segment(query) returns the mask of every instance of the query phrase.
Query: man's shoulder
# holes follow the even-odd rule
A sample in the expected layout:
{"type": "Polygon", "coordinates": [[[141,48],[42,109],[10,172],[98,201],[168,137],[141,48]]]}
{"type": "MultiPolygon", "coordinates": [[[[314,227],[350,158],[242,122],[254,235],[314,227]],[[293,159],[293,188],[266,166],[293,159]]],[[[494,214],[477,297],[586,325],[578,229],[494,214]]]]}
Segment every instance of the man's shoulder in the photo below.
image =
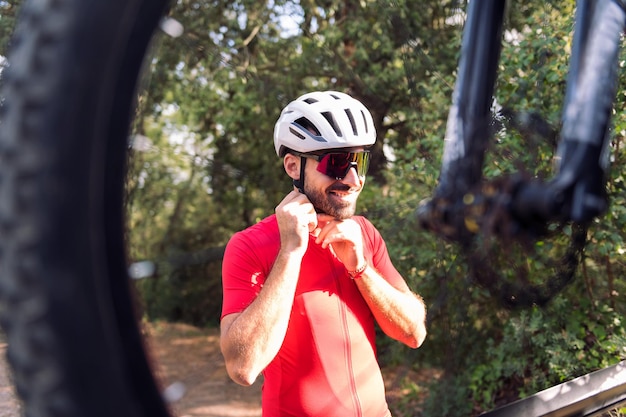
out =
{"type": "Polygon", "coordinates": [[[370,220],[365,217],[361,215],[354,215],[352,218],[360,224],[362,228],[363,229],[367,231],[372,230],[377,230],[376,227],[372,224],[370,220]]]}
{"type": "Polygon", "coordinates": [[[236,233],[232,236],[231,241],[243,240],[251,242],[251,243],[269,240],[275,240],[279,232],[276,216],[273,214],[258,222],[236,233]]]}
{"type": "Polygon", "coordinates": [[[356,215],[352,218],[358,222],[361,228],[363,235],[371,248],[373,249],[378,247],[382,244],[384,244],[381,234],[371,221],[365,217],[360,215],[356,215]]]}

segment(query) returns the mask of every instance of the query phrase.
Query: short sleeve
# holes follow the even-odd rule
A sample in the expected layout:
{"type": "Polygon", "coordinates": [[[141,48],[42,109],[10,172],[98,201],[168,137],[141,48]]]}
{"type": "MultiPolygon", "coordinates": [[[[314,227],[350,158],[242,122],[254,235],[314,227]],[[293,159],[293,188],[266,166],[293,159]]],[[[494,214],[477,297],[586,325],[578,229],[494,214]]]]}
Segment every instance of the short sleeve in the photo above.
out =
{"type": "Polygon", "coordinates": [[[225,251],[222,266],[223,301],[221,318],[229,314],[243,311],[257,296],[265,279],[265,275],[258,260],[254,252],[245,238],[241,233],[236,233],[228,243],[225,251]]]}
{"type": "Polygon", "coordinates": [[[241,312],[257,297],[272,267],[280,246],[280,240],[278,228],[274,214],[260,222],[248,228],[233,235],[227,245],[225,251],[222,266],[222,280],[223,298],[221,318],[229,314],[241,312]]]}

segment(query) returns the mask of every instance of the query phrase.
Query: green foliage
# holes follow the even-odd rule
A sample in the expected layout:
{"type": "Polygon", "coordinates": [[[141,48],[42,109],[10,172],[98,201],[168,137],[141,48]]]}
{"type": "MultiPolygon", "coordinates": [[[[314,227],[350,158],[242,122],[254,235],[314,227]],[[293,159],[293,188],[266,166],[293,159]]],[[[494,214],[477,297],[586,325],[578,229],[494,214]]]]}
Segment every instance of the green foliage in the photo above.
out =
{"type": "MultiPolygon", "coordinates": [[[[247,2],[177,2],[171,15],[185,25],[185,34],[179,39],[161,37],[151,62],[150,82],[145,89],[135,125],[136,132],[158,143],[152,155],[133,152],[129,180],[129,206],[132,212],[129,228],[129,239],[133,260],[150,259],[166,264],[171,254],[225,245],[228,236],[271,213],[290,185],[273,150],[272,131],[280,109],[290,100],[311,89],[331,89],[348,90],[372,109],[379,137],[370,170],[370,181],[373,186],[386,181],[387,157],[382,148],[394,149],[401,144],[417,146],[413,154],[432,161],[443,133],[446,105],[453,79],[450,74],[455,63],[438,57],[445,51],[436,47],[432,29],[437,28],[435,37],[442,42],[459,39],[459,31],[440,22],[457,9],[455,1],[441,8],[429,4],[370,2],[366,4],[337,3],[302,5],[292,2],[263,3],[247,2]],[[170,144],[172,136],[187,138],[187,146],[202,151],[193,155],[170,144]],[[169,156],[171,151],[176,155],[186,154],[193,164],[169,156]],[[194,243],[181,240],[183,236],[204,236],[194,243]],[[424,126],[432,126],[437,132],[436,140],[428,139],[431,131],[424,126]],[[286,20],[296,27],[290,31],[284,28],[286,20]],[[426,39],[419,46],[410,40],[418,38],[426,39]],[[418,18],[424,25],[411,21],[418,18]]],[[[148,306],[171,305],[156,310],[167,317],[170,311],[190,308],[190,304],[154,299],[161,297],[172,298],[167,276],[158,276],[159,284],[139,283],[148,306]]],[[[208,279],[201,274],[186,277],[184,286],[199,287],[190,281],[208,279]]],[[[411,155],[398,157],[398,163],[409,163],[411,155]]],[[[219,279],[217,271],[212,270],[210,281],[219,279]]],[[[211,299],[221,299],[220,291],[210,294],[211,299]]],[[[431,170],[429,181],[434,184],[436,172],[431,170]]]]}
{"type": "Polygon", "coordinates": [[[470,373],[469,388],[473,399],[479,408],[486,409],[503,398],[510,400],[526,396],[589,372],[615,364],[626,354],[626,349],[623,343],[626,333],[622,321],[622,314],[602,303],[594,303],[586,299],[574,304],[564,297],[558,297],[546,309],[536,308],[517,312],[509,317],[501,334],[497,339],[488,338],[484,344],[486,357],[490,360],[473,367],[470,373]]]}
{"type": "MultiPolygon", "coordinates": [[[[381,336],[378,341],[382,363],[437,367],[444,375],[433,382],[422,408],[424,416],[462,416],[474,414],[626,358],[623,296],[626,291],[626,140],[626,50],[621,52],[618,90],[612,128],[607,189],[611,203],[607,213],[591,224],[583,262],[570,286],[545,307],[508,311],[495,296],[474,281],[460,248],[419,228],[414,211],[436,188],[467,2],[456,0],[276,1],[272,2],[184,0],[175,2],[171,15],[186,27],[181,38],[158,37],[139,98],[129,162],[127,197],[129,261],[152,260],[157,264],[157,276],[137,282],[146,317],[190,322],[199,325],[217,325],[221,307],[221,252],[231,235],[271,213],[291,186],[273,149],[273,125],[283,105],[312,88],[345,90],[363,101],[373,113],[378,135],[367,185],[361,196],[358,209],[378,227],[386,241],[392,259],[413,290],[422,295],[428,306],[429,334],[423,347],[414,351],[381,336]]],[[[562,0],[553,2],[510,2],[495,100],[502,112],[499,128],[483,169],[489,179],[523,170],[542,179],[551,176],[572,35],[574,2],[562,0]]],[[[520,270],[527,270],[532,283],[548,282],[555,274],[551,260],[562,254],[568,239],[536,241],[531,256],[501,243],[502,255],[488,264],[504,279],[516,281],[520,270]]],[[[5,54],[19,1],[0,1],[0,55],[5,54]]]]}
{"type": "Polygon", "coordinates": [[[10,38],[13,32],[16,23],[16,19],[22,0],[4,0],[0,2],[0,56],[6,56],[10,41],[10,38]]]}
{"type": "MultiPolygon", "coordinates": [[[[473,410],[471,401],[468,401],[469,393],[467,381],[461,377],[453,378],[447,376],[432,384],[430,390],[430,394],[426,399],[423,406],[423,415],[428,416],[467,416],[472,415],[473,410]]],[[[413,414],[407,411],[409,416],[413,414]]]]}
{"type": "MultiPolygon", "coordinates": [[[[623,141],[626,124],[624,112],[615,112],[613,153],[614,167],[609,179],[610,211],[592,226],[584,262],[571,286],[544,309],[510,310],[471,277],[460,249],[419,228],[414,213],[421,200],[431,195],[437,183],[448,108],[453,87],[462,26],[448,23],[463,16],[464,2],[394,2],[372,1],[363,3],[313,2],[264,4],[249,2],[179,2],[172,14],[187,27],[183,40],[162,39],[138,129],[158,144],[155,154],[134,152],[130,183],[136,182],[139,189],[129,201],[132,221],[129,236],[134,259],[164,259],[159,277],[140,283],[148,316],[189,320],[197,324],[214,323],[219,313],[219,263],[171,265],[171,256],[224,245],[230,235],[270,213],[290,187],[272,147],[272,128],[282,105],[305,91],[330,88],[349,91],[372,109],[379,135],[371,173],[358,207],[382,232],[395,265],[415,291],[423,295],[429,307],[429,335],[424,346],[413,351],[383,337],[378,340],[382,363],[437,367],[445,371],[442,378],[433,382],[423,407],[424,415],[471,415],[624,358],[624,330],[618,319],[625,309],[615,301],[624,291],[624,239],[625,221],[623,141]],[[172,144],[171,136],[182,130],[195,151],[192,156],[172,144]],[[285,10],[293,30],[285,32],[285,10]]],[[[571,44],[572,2],[529,3],[510,7],[495,102],[518,119],[504,120],[485,164],[486,177],[496,177],[526,167],[530,175],[550,178],[567,68],[567,52],[571,44]],[[551,137],[518,122],[528,116],[540,115],[551,137]]],[[[550,260],[562,254],[565,241],[549,240],[536,243],[534,255],[526,260],[524,251],[511,262],[506,251],[493,267],[504,277],[515,281],[522,260],[533,282],[547,282],[554,273],[550,260]]],[[[626,100],[621,88],[616,109],[626,100]]]]}
{"type": "MultiPolygon", "coordinates": [[[[624,180],[622,170],[624,163],[623,139],[626,132],[623,112],[614,112],[613,168],[607,189],[612,202],[608,214],[596,220],[590,230],[584,261],[569,287],[544,308],[535,307],[529,310],[506,310],[498,299],[479,286],[469,277],[465,261],[455,247],[432,239],[417,228],[407,218],[418,204],[419,196],[429,196],[436,182],[442,134],[440,125],[416,143],[393,147],[397,159],[389,171],[383,198],[369,203],[367,212],[386,238],[392,258],[413,289],[424,295],[429,303],[429,335],[424,346],[417,351],[412,351],[382,339],[379,343],[383,362],[438,366],[446,371],[441,379],[434,382],[423,406],[424,415],[473,415],[583,374],[615,363],[625,358],[623,316],[625,307],[616,301],[623,294],[624,252],[624,180]]],[[[571,4],[552,3],[525,7],[517,14],[511,9],[508,23],[525,35],[515,42],[504,42],[496,102],[517,115],[540,115],[554,133],[558,130],[567,66],[567,56],[558,52],[569,48],[572,23],[571,4]]],[[[531,175],[548,178],[553,174],[552,159],[557,137],[545,137],[534,131],[505,124],[498,133],[484,170],[488,178],[518,171],[522,165],[531,175]]],[[[502,247],[502,259],[494,266],[501,277],[516,281],[520,268],[528,268],[531,282],[542,283],[552,279],[555,270],[551,261],[562,255],[567,240],[551,238],[537,243],[531,258],[514,258],[510,246],[502,247]]],[[[621,87],[615,108],[622,108],[625,99],[621,87]]]]}

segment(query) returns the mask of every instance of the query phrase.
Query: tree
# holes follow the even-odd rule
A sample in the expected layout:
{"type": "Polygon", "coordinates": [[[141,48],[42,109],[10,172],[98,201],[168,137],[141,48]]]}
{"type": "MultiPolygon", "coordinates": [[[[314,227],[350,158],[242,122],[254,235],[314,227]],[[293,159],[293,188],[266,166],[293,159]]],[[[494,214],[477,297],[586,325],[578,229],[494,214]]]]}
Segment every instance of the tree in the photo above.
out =
{"type": "MultiPolygon", "coordinates": [[[[435,366],[446,371],[430,388],[423,415],[469,415],[609,364],[625,356],[624,306],[617,299],[626,289],[624,256],[626,221],[624,173],[625,101],[626,72],[622,70],[613,120],[609,193],[612,203],[607,213],[593,223],[583,261],[573,282],[546,306],[511,311],[472,278],[459,248],[418,228],[413,211],[436,187],[467,2],[460,0],[383,0],[269,1],[181,0],[174,3],[170,14],[186,28],[181,38],[156,35],[153,54],[148,59],[132,134],[127,189],[129,260],[154,260],[158,275],[138,283],[147,316],[215,326],[221,310],[220,257],[229,236],[269,214],[291,186],[274,151],[271,134],[281,108],[297,96],[314,89],[334,89],[352,93],[372,110],[378,135],[371,172],[358,209],[371,219],[386,239],[392,259],[414,290],[423,295],[429,306],[429,336],[425,345],[413,352],[379,339],[380,361],[417,366],[435,366]]],[[[520,165],[536,169],[532,174],[550,176],[554,144],[559,129],[567,64],[573,25],[573,2],[564,0],[553,2],[510,2],[495,101],[514,116],[539,115],[548,135],[541,134],[537,124],[504,127],[495,139],[485,166],[485,175],[490,178],[517,170],[520,165]]],[[[0,55],[4,55],[20,1],[0,1],[0,55]]],[[[559,242],[541,242],[555,248],[545,256],[526,260],[534,281],[545,282],[554,274],[545,261],[562,249],[559,242]]],[[[515,280],[515,265],[501,261],[502,275],[515,280]]]]}
{"type": "MultiPolygon", "coordinates": [[[[472,278],[457,248],[414,232],[401,218],[407,215],[404,206],[415,207],[416,199],[410,195],[406,182],[426,185],[430,190],[434,183],[432,167],[428,159],[421,160],[411,151],[394,149],[398,153],[407,152],[407,165],[394,167],[395,178],[389,185],[389,193],[397,197],[395,201],[381,203],[393,242],[392,254],[400,257],[405,276],[415,277],[414,286],[423,290],[429,300],[430,334],[422,352],[391,352],[395,358],[408,362],[424,360],[424,352],[438,366],[446,370],[444,377],[433,386],[425,408],[425,415],[468,415],[529,394],[571,378],[616,362],[624,356],[624,328],[621,317],[624,313],[615,299],[623,288],[616,277],[615,268],[622,270],[624,264],[612,256],[606,257],[608,248],[615,253],[623,251],[624,228],[621,205],[613,206],[606,215],[596,220],[591,228],[584,260],[570,285],[546,306],[520,310],[508,310],[472,278]]],[[[573,5],[567,2],[540,4],[532,2],[509,10],[507,25],[509,32],[504,46],[496,94],[497,102],[518,115],[540,115],[551,128],[558,133],[567,69],[567,56],[557,51],[568,51],[571,40],[573,5]]],[[[515,171],[522,165],[545,177],[550,177],[555,137],[538,135],[539,130],[531,123],[529,131],[509,129],[497,137],[485,166],[485,174],[489,177],[515,171]]],[[[612,201],[622,201],[621,164],[623,156],[623,114],[614,111],[613,172],[608,187],[612,201]]],[[[526,264],[533,272],[531,278],[537,282],[548,282],[555,273],[542,259],[528,258],[526,264]]],[[[498,265],[501,276],[515,275],[513,252],[506,246],[504,263],[498,265]]],[[[619,92],[615,109],[623,108],[624,94],[619,92]]],[[[547,258],[556,257],[557,252],[548,252],[547,258]]],[[[626,86],[622,75],[620,91],[626,86]]]]}
{"type": "MultiPolygon", "coordinates": [[[[607,216],[597,221],[590,240],[599,244],[588,248],[581,275],[546,307],[520,311],[508,309],[469,278],[467,266],[457,247],[419,230],[411,213],[436,185],[447,114],[459,51],[465,2],[354,2],[349,0],[320,3],[180,2],[172,14],[188,28],[183,41],[163,40],[151,89],[153,101],[147,109],[157,121],[168,104],[177,108],[176,126],[186,126],[209,151],[208,163],[199,175],[208,191],[194,200],[205,216],[189,216],[189,224],[176,227],[178,233],[161,242],[163,247],[185,247],[191,233],[206,237],[204,248],[225,245],[228,235],[266,216],[289,188],[271,144],[272,128],[282,105],[310,89],[336,89],[350,92],[369,106],[377,123],[378,139],[373,170],[359,207],[380,229],[401,272],[430,303],[430,336],[421,350],[412,353],[381,341],[382,360],[419,364],[427,363],[446,369],[446,376],[433,387],[425,410],[434,415],[446,414],[446,409],[469,415],[473,409],[489,409],[498,401],[510,400],[616,360],[621,353],[617,346],[624,332],[620,324],[607,327],[623,314],[613,295],[621,292],[623,264],[608,254],[623,247],[624,215],[615,205],[607,216]],[[545,355],[560,350],[564,355],[545,355]],[[283,19],[290,19],[289,32],[283,19]]],[[[514,114],[539,114],[553,132],[558,131],[567,59],[556,51],[567,50],[571,36],[573,5],[569,2],[549,3],[532,2],[510,8],[507,15],[508,40],[504,44],[496,101],[514,114]]],[[[484,170],[488,177],[514,171],[521,164],[550,176],[554,140],[509,127],[496,141],[484,170]]],[[[197,283],[219,280],[219,272],[177,271],[159,278],[163,281],[176,279],[176,288],[202,288],[197,283]]],[[[542,259],[530,259],[534,279],[540,282],[552,278],[542,259]]],[[[616,159],[621,158],[622,116],[616,114],[616,159]]],[[[610,181],[612,196],[619,202],[623,183],[619,174],[610,181]]],[[[502,273],[514,276],[515,270],[505,263],[502,273]]],[[[218,287],[208,298],[219,299],[218,287]]],[[[180,300],[173,303],[172,311],[181,308],[180,300]]],[[[618,106],[625,100],[619,95],[618,106]]]]}
{"type": "Polygon", "coordinates": [[[14,28],[19,8],[22,2],[21,0],[4,0],[0,2],[0,55],[5,55],[9,45],[11,36],[14,28]]]}
{"type": "Polygon", "coordinates": [[[16,23],[16,18],[21,0],[5,0],[0,2],[0,83],[2,80],[2,70],[6,63],[5,59],[9,46],[12,33],[16,23]]]}
{"type": "MultiPolygon", "coordinates": [[[[383,150],[395,148],[399,144],[418,144],[425,135],[422,126],[432,121],[442,128],[439,116],[446,108],[431,98],[426,84],[434,79],[441,85],[441,68],[451,71],[452,63],[443,59],[447,55],[434,44],[459,36],[457,30],[441,23],[448,13],[455,13],[459,8],[455,1],[444,7],[430,5],[398,4],[339,2],[320,4],[237,2],[194,2],[178,2],[171,14],[185,26],[186,32],[182,39],[161,39],[159,51],[152,61],[151,80],[139,120],[162,117],[164,108],[176,108],[176,126],[195,132],[197,140],[210,150],[210,161],[199,176],[207,182],[209,191],[204,197],[211,208],[210,222],[198,223],[197,233],[209,235],[208,228],[218,227],[231,233],[247,226],[269,213],[290,187],[273,149],[272,136],[273,125],[282,107],[297,96],[312,89],[337,89],[349,92],[366,103],[374,114],[378,135],[370,176],[373,182],[384,183],[387,158],[383,150]],[[430,25],[409,24],[394,26],[397,22],[412,22],[405,16],[418,16],[421,20],[436,22],[430,25]],[[436,51],[431,59],[422,51],[436,51]],[[431,80],[421,80],[421,74],[427,74],[431,80]],[[291,32],[285,25],[285,19],[290,20],[291,32]],[[420,50],[422,55],[414,56],[412,52],[420,50]]],[[[227,239],[223,235],[207,244],[214,246],[224,245],[227,239]]],[[[169,237],[160,247],[176,245],[169,237]]],[[[145,128],[138,122],[138,132],[145,128]]],[[[211,280],[220,280],[217,273],[211,280]]]]}

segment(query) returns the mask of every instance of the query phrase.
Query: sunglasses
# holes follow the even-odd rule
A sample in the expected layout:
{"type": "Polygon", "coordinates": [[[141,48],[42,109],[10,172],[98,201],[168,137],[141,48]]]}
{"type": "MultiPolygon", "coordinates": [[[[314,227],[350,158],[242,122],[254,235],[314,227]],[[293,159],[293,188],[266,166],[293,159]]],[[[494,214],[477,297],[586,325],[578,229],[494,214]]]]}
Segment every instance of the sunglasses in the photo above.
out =
{"type": "Polygon", "coordinates": [[[370,155],[369,151],[349,152],[332,152],[321,154],[315,154],[301,153],[293,151],[294,155],[318,160],[317,171],[337,180],[341,180],[346,177],[350,169],[354,167],[359,177],[365,177],[369,166],[370,155]]]}

